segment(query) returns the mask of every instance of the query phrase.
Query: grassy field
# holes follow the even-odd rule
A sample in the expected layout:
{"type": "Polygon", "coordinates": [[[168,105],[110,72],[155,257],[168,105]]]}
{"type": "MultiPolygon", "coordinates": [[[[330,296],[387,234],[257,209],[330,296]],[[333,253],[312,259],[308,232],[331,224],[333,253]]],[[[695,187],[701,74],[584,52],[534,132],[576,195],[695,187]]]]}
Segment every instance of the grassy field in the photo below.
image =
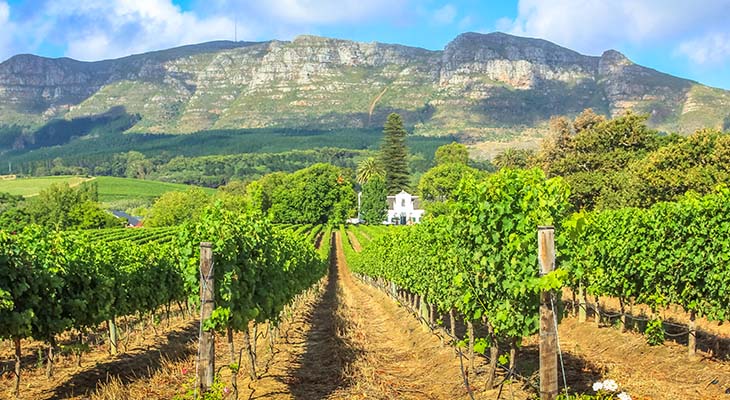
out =
{"type": "MultiPolygon", "coordinates": [[[[193,186],[187,185],[147,180],[102,176],[95,179],[98,185],[99,200],[102,202],[107,202],[130,199],[154,199],[167,192],[176,191],[185,191],[193,186]]],[[[216,189],[202,188],[207,194],[213,194],[216,189]]]]}
{"type": "MultiPolygon", "coordinates": [[[[103,202],[110,202],[122,200],[151,200],[167,192],[174,191],[184,191],[192,186],[187,185],[137,179],[102,176],[103,177],[89,178],[74,176],[55,176],[51,177],[24,178],[0,181],[0,192],[7,192],[15,195],[30,196],[36,195],[42,190],[56,183],[67,183],[71,186],[75,186],[85,181],[95,181],[98,186],[99,200],[103,202]]],[[[215,189],[203,188],[206,193],[214,193],[215,189]]]]}
{"type": "Polygon", "coordinates": [[[27,178],[22,178],[11,180],[4,180],[0,181],[0,192],[6,192],[14,195],[31,196],[36,195],[42,190],[47,188],[53,184],[67,183],[71,186],[75,186],[89,179],[84,177],[74,176],[51,176],[47,177],[27,178]]]}

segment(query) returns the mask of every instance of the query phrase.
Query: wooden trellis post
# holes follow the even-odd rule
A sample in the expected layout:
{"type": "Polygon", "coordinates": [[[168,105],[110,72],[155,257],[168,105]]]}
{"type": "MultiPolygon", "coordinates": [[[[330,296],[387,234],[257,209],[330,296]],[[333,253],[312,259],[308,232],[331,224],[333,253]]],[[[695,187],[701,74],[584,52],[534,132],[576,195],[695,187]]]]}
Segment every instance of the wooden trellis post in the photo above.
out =
{"type": "Polygon", "coordinates": [[[202,329],[202,324],[211,317],[215,304],[214,276],[212,250],[212,245],[208,242],[201,242],[200,247],[200,287],[201,313],[200,317],[201,325],[199,346],[198,353],[198,376],[199,388],[201,395],[206,392],[213,386],[215,370],[215,345],[213,332],[202,329]]]}
{"type": "MultiPolygon", "coordinates": [[[[552,293],[548,291],[543,291],[540,296],[540,327],[539,350],[540,384],[540,400],[553,400],[557,398],[558,392],[558,378],[557,335],[555,323],[555,312],[551,299],[552,293]]],[[[541,276],[553,271],[555,266],[554,229],[551,225],[544,227],[538,227],[538,258],[541,276]]]]}

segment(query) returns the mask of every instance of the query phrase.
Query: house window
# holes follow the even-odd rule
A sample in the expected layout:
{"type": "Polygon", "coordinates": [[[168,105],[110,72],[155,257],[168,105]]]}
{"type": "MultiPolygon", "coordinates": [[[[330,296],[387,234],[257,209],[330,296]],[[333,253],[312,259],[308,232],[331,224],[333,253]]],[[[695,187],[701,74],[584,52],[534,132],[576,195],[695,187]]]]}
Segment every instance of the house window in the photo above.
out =
{"type": "Polygon", "coordinates": [[[405,199],[402,199],[401,203],[401,207],[403,207],[404,209],[405,205],[405,199]]]}

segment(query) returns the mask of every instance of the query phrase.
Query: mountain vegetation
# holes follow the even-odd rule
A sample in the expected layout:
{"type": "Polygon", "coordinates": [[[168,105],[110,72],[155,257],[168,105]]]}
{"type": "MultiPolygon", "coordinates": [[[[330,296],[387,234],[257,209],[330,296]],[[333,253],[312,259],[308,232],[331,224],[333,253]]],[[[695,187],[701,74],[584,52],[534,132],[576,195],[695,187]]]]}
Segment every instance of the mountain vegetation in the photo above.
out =
{"type": "Polygon", "coordinates": [[[310,130],[326,133],[344,129],[376,129],[382,126],[391,112],[399,112],[406,127],[416,135],[455,135],[466,141],[511,140],[525,135],[540,138],[547,130],[552,115],[576,116],[586,107],[607,118],[619,116],[628,110],[649,115],[648,126],[659,131],[688,134],[700,128],[727,129],[730,118],[728,92],[669,75],[633,63],[617,51],[609,50],[598,56],[586,56],[544,40],[519,37],[500,33],[463,33],[447,44],[441,52],[392,44],[368,43],[302,35],[292,41],[244,42],[213,42],[91,63],[65,59],[53,59],[21,54],[0,64],[0,151],[37,149],[68,143],[79,137],[99,138],[112,131],[117,132],[105,140],[119,143],[148,140],[148,135],[204,133],[261,129],[310,130]]]}

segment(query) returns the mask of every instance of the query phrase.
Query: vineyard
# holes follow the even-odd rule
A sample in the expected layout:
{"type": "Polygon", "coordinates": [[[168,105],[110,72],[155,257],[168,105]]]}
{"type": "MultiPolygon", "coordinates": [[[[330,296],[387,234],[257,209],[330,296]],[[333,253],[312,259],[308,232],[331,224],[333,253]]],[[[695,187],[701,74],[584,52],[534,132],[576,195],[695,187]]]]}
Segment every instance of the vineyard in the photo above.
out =
{"type": "MultiPolygon", "coordinates": [[[[663,344],[666,337],[685,337],[690,357],[696,353],[697,339],[696,317],[722,324],[730,319],[730,269],[727,240],[730,236],[727,210],[730,193],[725,188],[704,197],[690,196],[676,203],[661,203],[647,210],[633,209],[566,215],[568,189],[560,179],[545,180],[540,171],[503,171],[482,182],[463,182],[449,215],[431,219],[415,227],[396,230],[376,239],[360,254],[349,254],[352,270],[411,308],[432,328],[440,319],[449,337],[464,344],[472,361],[475,353],[487,353],[490,363],[487,373],[488,388],[495,383],[499,367],[516,377],[521,374],[515,367],[519,350],[527,340],[538,332],[540,293],[565,287],[572,289],[566,302],[584,321],[587,308],[591,309],[599,325],[619,316],[622,330],[628,330],[630,318],[651,345],[663,344]],[[557,243],[559,270],[541,277],[537,264],[536,226],[558,225],[557,243]],[[670,307],[681,308],[686,314],[684,321],[662,322],[660,312],[670,307]],[[615,314],[602,309],[599,296],[618,300],[621,309],[615,314]],[[627,312],[637,304],[648,305],[651,314],[643,319],[627,312]],[[466,335],[457,336],[458,324],[466,325],[466,335]]],[[[728,356],[721,346],[728,339],[705,333],[711,344],[710,356],[718,360],[728,356]]],[[[350,236],[353,250],[362,247],[362,239],[350,236]]]]}
{"type": "Polygon", "coordinates": [[[12,351],[2,347],[3,389],[22,398],[71,398],[88,393],[94,398],[237,398],[508,398],[534,398],[541,390],[540,328],[546,324],[555,330],[559,353],[557,383],[562,397],[590,396],[595,382],[609,377],[634,398],[725,398],[730,391],[730,275],[730,190],[722,188],[706,196],[692,196],[646,208],[573,213],[568,204],[569,188],[560,178],[548,179],[539,170],[503,170],[479,181],[463,180],[446,213],[409,227],[298,225],[276,225],[255,216],[236,214],[215,205],[206,209],[197,221],[171,228],[118,229],[56,232],[33,227],[14,234],[0,231],[0,335],[12,351]],[[152,329],[156,334],[143,345],[161,354],[151,370],[147,364],[138,368],[140,375],[105,370],[106,376],[81,367],[83,356],[120,362],[125,353],[139,351],[125,343],[152,329]],[[554,226],[555,271],[542,274],[538,226],[554,226]],[[84,374],[97,377],[93,385],[69,387],[57,381],[84,374]],[[555,319],[540,320],[546,309],[555,313],[555,319]],[[67,367],[69,356],[78,365],[67,367]]]}
{"type": "Polygon", "coordinates": [[[32,338],[47,342],[47,376],[52,376],[56,336],[68,331],[79,332],[77,342],[79,365],[84,333],[106,322],[111,354],[117,354],[116,321],[123,317],[135,316],[140,319],[164,309],[168,316],[173,305],[189,307],[197,296],[199,283],[197,243],[214,238],[217,279],[216,306],[213,317],[205,322],[205,329],[224,332],[247,330],[250,321],[278,321],[283,309],[294,297],[313,285],[325,274],[326,264],[303,233],[311,228],[281,229],[250,217],[234,215],[218,208],[210,208],[197,224],[174,228],[148,229],[114,229],[97,231],[53,232],[35,228],[11,235],[0,231],[0,294],[2,298],[0,313],[0,337],[12,340],[15,348],[15,392],[19,394],[22,371],[21,339],[32,338]]]}

